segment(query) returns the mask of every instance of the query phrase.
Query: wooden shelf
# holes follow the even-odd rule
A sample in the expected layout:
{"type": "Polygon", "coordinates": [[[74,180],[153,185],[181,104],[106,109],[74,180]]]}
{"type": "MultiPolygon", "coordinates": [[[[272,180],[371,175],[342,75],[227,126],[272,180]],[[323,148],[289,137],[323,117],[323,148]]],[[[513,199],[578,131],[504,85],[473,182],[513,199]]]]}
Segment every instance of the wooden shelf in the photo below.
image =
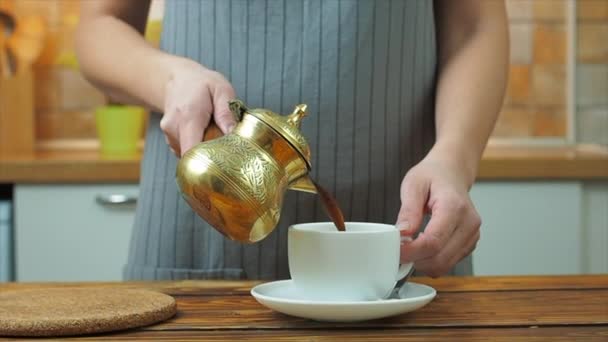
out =
{"type": "MultiPolygon", "coordinates": [[[[608,148],[595,145],[580,145],[569,147],[534,147],[490,146],[486,151],[480,167],[478,180],[556,180],[561,179],[584,180],[608,180],[608,148]]],[[[31,156],[7,157],[0,158],[0,183],[7,183],[135,183],[139,181],[140,161],[141,156],[123,159],[104,159],[96,150],[82,150],[76,151],[56,150],[39,152],[31,156]]]]}
{"type": "Polygon", "coordinates": [[[110,159],[102,157],[96,150],[78,150],[72,151],[59,150],[55,151],[41,151],[31,156],[15,157],[6,157],[0,160],[0,182],[5,183],[104,183],[108,182],[119,183],[137,183],[139,179],[140,162],[141,154],[131,158],[117,159],[110,159]]]}
{"type": "Polygon", "coordinates": [[[479,169],[478,178],[483,180],[496,179],[502,180],[509,179],[608,179],[608,147],[596,145],[578,145],[569,147],[525,147],[503,146],[491,146],[486,149],[479,169]]]}

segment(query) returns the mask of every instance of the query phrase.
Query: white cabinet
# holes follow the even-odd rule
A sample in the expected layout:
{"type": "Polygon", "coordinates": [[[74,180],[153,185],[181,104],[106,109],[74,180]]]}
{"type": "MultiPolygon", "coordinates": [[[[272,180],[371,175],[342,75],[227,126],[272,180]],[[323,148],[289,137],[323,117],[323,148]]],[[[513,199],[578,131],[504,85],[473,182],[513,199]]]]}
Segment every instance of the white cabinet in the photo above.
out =
{"type": "Polygon", "coordinates": [[[585,182],[573,181],[505,181],[503,182],[481,182],[475,185],[471,193],[474,202],[482,218],[481,239],[473,255],[474,271],[476,275],[523,275],[608,273],[608,181],[589,181],[585,182]]]}
{"type": "MultiPolygon", "coordinates": [[[[481,239],[473,256],[475,274],[480,275],[571,274],[608,272],[608,182],[550,181],[529,182],[519,181],[480,182],[472,189],[472,198],[483,219],[481,239]]],[[[135,209],[134,204],[120,205],[99,204],[97,196],[120,195],[113,198],[119,202],[137,195],[138,185],[80,185],[16,185],[15,192],[16,271],[18,281],[55,281],[120,280],[127,256],[135,209]]]]}
{"type": "Polygon", "coordinates": [[[473,187],[471,194],[473,201],[482,218],[481,238],[474,253],[474,271],[476,275],[519,275],[542,274],[575,274],[582,273],[583,228],[581,220],[582,186],[581,182],[480,182],[473,187]]]}
{"type": "Polygon", "coordinates": [[[128,250],[135,210],[134,202],[138,193],[138,186],[134,184],[87,185],[83,184],[73,185],[16,185],[14,196],[16,236],[16,275],[18,281],[109,281],[122,279],[122,270],[127,258],[128,250]]]}

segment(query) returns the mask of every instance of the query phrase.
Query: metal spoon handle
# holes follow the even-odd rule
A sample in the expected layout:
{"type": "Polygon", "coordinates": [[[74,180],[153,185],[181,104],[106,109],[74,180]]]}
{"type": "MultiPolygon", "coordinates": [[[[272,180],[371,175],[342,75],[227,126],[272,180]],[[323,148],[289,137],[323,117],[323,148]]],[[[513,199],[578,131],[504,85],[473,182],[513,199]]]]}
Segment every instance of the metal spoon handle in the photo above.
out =
{"type": "Polygon", "coordinates": [[[414,272],[414,267],[412,266],[406,276],[399,280],[397,282],[395,286],[391,292],[388,298],[389,299],[400,299],[400,297],[399,293],[404,284],[406,283],[409,278],[414,272]]]}

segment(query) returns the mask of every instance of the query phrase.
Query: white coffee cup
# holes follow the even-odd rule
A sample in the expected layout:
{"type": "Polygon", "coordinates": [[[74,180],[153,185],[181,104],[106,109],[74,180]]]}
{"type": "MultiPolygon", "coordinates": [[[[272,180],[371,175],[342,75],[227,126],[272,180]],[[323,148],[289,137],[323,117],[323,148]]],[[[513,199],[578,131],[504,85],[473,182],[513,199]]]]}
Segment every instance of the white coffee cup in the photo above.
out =
{"type": "Polygon", "coordinates": [[[393,225],[370,223],[346,222],[346,232],[339,232],[331,222],[316,223],[297,224],[289,227],[288,238],[288,247],[289,269],[295,287],[301,298],[310,300],[333,301],[366,301],[383,299],[387,297],[398,280],[406,276],[413,263],[399,265],[400,253],[400,233],[393,225]]]}

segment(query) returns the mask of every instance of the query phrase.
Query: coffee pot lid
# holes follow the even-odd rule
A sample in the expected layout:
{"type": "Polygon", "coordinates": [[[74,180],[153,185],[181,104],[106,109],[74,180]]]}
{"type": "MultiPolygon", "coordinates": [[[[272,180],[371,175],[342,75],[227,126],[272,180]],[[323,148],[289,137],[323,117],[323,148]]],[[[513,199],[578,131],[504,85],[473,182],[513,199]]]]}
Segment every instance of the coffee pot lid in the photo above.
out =
{"type": "Polygon", "coordinates": [[[268,125],[287,140],[292,147],[300,154],[305,161],[309,170],[311,167],[311,154],[309,145],[300,131],[301,119],[307,115],[306,110],[308,105],[300,104],[295,106],[294,111],[289,115],[281,115],[266,109],[253,109],[247,110],[247,113],[254,116],[268,125]]]}

